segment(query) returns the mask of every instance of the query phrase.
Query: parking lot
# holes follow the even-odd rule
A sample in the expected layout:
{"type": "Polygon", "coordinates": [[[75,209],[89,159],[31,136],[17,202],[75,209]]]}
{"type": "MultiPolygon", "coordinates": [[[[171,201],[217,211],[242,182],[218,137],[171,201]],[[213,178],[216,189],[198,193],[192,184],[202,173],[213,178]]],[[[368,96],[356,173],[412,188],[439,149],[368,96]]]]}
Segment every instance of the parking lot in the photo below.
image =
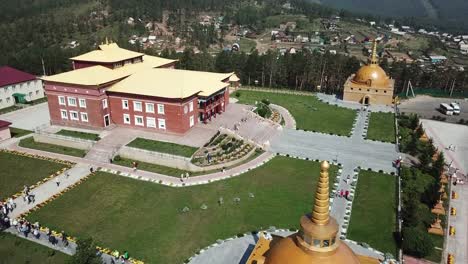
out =
{"type": "Polygon", "coordinates": [[[432,119],[433,116],[438,116],[445,117],[448,122],[457,123],[461,119],[468,120],[468,99],[438,98],[422,95],[408,100],[402,101],[399,107],[400,111],[406,113],[415,113],[426,119],[432,119]],[[455,102],[459,103],[461,111],[460,115],[448,116],[440,112],[438,109],[441,103],[450,103],[455,102]]]}

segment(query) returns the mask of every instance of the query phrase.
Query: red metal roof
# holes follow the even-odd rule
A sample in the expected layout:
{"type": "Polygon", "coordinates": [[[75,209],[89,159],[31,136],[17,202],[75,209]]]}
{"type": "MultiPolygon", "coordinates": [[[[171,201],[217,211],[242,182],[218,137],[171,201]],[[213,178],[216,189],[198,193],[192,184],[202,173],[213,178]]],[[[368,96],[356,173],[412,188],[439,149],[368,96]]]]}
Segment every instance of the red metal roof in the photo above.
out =
{"type": "Polygon", "coordinates": [[[12,123],[8,122],[9,121],[0,120],[0,128],[2,128],[10,126],[12,123]]]}
{"type": "Polygon", "coordinates": [[[2,66],[4,67],[0,67],[0,87],[6,86],[8,85],[20,83],[28,81],[35,80],[36,76],[32,75],[32,74],[21,71],[8,66],[2,66]]]}

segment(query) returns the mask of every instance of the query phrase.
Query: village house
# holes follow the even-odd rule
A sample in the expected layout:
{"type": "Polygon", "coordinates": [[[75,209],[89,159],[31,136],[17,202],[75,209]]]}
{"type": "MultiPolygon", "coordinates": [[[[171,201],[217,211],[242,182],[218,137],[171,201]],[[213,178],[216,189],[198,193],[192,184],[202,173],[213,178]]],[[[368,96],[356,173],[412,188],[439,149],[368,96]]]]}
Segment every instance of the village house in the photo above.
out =
{"type": "Polygon", "coordinates": [[[18,70],[8,66],[0,67],[0,109],[13,106],[18,103],[24,104],[25,103],[45,97],[44,96],[44,91],[42,81],[34,75],[18,70]]]}

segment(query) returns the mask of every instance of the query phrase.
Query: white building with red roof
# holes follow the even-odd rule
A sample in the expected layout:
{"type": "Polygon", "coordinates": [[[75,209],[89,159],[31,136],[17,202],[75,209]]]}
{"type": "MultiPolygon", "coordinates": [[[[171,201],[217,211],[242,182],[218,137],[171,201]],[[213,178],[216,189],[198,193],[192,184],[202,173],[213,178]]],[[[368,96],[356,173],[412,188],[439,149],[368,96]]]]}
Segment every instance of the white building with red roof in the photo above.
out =
{"type": "Polygon", "coordinates": [[[34,75],[24,72],[8,66],[0,67],[0,109],[10,107],[17,103],[26,103],[30,101],[36,100],[44,97],[44,91],[42,83],[42,80],[39,79],[34,75]]]}

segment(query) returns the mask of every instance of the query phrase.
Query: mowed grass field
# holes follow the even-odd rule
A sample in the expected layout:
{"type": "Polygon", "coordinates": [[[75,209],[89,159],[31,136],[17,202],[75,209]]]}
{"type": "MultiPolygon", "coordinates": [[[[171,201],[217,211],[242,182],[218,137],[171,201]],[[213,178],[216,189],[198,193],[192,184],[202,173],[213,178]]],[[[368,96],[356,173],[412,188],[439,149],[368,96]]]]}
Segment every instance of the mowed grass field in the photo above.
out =
{"type": "Polygon", "coordinates": [[[391,143],[395,143],[395,124],[394,113],[373,112],[370,116],[369,125],[367,135],[367,139],[387,142],[391,143]]]}
{"type": "Polygon", "coordinates": [[[8,197],[22,190],[24,185],[31,185],[60,170],[65,167],[65,165],[53,162],[17,155],[5,152],[0,152],[0,200],[8,197]]]}
{"type": "Polygon", "coordinates": [[[259,91],[239,90],[240,96],[238,97],[239,103],[250,104],[254,105],[255,101],[260,101],[267,98],[271,103],[283,106],[288,109],[295,119],[297,124],[297,128],[312,131],[327,133],[331,133],[344,136],[350,135],[354,119],[356,115],[356,111],[331,105],[321,102],[314,96],[299,95],[285,94],[259,91]]]}
{"type": "Polygon", "coordinates": [[[368,243],[372,247],[377,249],[385,253],[390,253],[397,257],[397,246],[393,234],[396,229],[396,208],[397,204],[396,197],[396,177],[386,174],[368,171],[361,171],[359,175],[358,183],[355,197],[353,203],[353,207],[351,215],[351,219],[348,231],[348,238],[355,241],[368,243]]]}
{"type": "Polygon", "coordinates": [[[5,264],[21,264],[25,263],[38,264],[63,264],[69,262],[70,256],[46,247],[25,239],[17,237],[8,233],[0,232],[0,263],[5,264]]]}
{"type": "MultiPolygon", "coordinates": [[[[106,173],[99,173],[44,207],[28,216],[30,221],[37,221],[56,230],[64,230],[72,236],[80,237],[91,236],[102,246],[122,251],[127,250],[133,257],[143,260],[147,263],[181,263],[199,250],[213,243],[218,239],[231,237],[237,234],[266,228],[273,226],[285,228],[299,227],[299,217],[311,210],[320,168],[317,162],[301,160],[284,157],[276,157],[268,163],[243,175],[231,179],[204,185],[181,188],[173,188],[106,173]],[[224,203],[220,206],[217,201],[223,196],[224,203]],[[182,212],[183,207],[190,207],[190,212],[182,212]],[[239,204],[234,201],[235,197],[241,198],[239,204]],[[206,210],[200,209],[203,204],[208,205],[206,210]],[[254,194],[254,198],[249,198],[249,193],[254,194]]],[[[330,171],[330,185],[332,185],[337,169],[334,165],[330,171]]]]}

